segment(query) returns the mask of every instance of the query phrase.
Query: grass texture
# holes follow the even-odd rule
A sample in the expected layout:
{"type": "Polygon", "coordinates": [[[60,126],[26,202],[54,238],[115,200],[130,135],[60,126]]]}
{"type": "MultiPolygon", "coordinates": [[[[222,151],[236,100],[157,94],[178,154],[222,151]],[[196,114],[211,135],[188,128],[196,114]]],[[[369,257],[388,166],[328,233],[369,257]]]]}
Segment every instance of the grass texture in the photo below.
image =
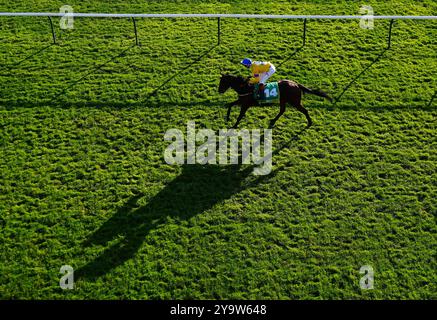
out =
{"type": "MultiPolygon", "coordinates": [[[[302,46],[302,20],[277,20],[221,19],[221,43],[217,46],[217,21],[213,19],[137,19],[140,46],[136,46],[131,19],[74,19],[74,30],[60,30],[58,19],[53,19],[58,43],[53,46],[48,18],[0,18],[0,295],[1,299],[436,299],[437,142],[436,137],[436,51],[437,27],[435,21],[396,21],[393,26],[391,49],[387,50],[388,20],[376,20],[374,30],[361,29],[357,20],[308,20],[306,46],[302,46]],[[274,62],[278,70],[271,80],[292,79],[311,88],[320,88],[337,99],[335,105],[312,95],[303,98],[315,125],[307,131],[304,115],[289,107],[273,130],[273,172],[266,176],[254,177],[247,166],[225,165],[195,165],[173,166],[164,163],[164,133],[171,128],[185,129],[188,121],[195,120],[198,128],[226,129],[224,104],[235,98],[235,93],[217,94],[220,72],[247,75],[238,62],[245,57],[274,62]],[[75,270],[75,290],[62,290],[59,286],[61,265],[72,265],[75,270]],[[365,264],[373,267],[375,274],[374,290],[361,290],[359,269],[365,264]]],[[[352,1],[228,1],[73,1],[68,1],[76,12],[164,13],[359,14],[360,2],[352,1]]],[[[376,15],[437,15],[435,1],[400,1],[370,1],[376,15]]],[[[60,12],[61,0],[0,2],[0,11],[35,11],[60,12]]],[[[278,106],[251,108],[239,128],[265,128],[279,110],[278,106]]],[[[231,115],[233,122],[239,112],[235,107],[231,115]]]]}

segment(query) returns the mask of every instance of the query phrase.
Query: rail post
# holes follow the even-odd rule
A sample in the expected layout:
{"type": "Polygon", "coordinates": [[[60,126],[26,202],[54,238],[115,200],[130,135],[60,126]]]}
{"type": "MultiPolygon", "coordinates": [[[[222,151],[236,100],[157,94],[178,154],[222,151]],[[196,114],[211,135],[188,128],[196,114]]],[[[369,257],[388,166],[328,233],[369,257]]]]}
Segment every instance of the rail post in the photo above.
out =
{"type": "Polygon", "coordinates": [[[219,16],[217,21],[218,29],[218,45],[220,45],[221,39],[221,21],[219,16]]]}
{"type": "Polygon", "coordinates": [[[135,35],[136,45],[139,46],[139,43],[137,31],[136,21],[134,17],[132,17],[132,20],[133,22],[135,35]]]}
{"type": "Polygon", "coordinates": [[[303,32],[303,41],[302,45],[305,46],[306,42],[306,28],[307,20],[305,17],[304,21],[303,32]]]}
{"type": "Polygon", "coordinates": [[[54,44],[56,44],[56,36],[52,20],[50,16],[48,16],[48,18],[50,23],[52,34],[54,44]]]}
{"type": "Polygon", "coordinates": [[[391,42],[392,28],[394,21],[394,19],[391,19],[389,28],[388,43],[387,48],[388,50],[391,46],[391,42]]]}

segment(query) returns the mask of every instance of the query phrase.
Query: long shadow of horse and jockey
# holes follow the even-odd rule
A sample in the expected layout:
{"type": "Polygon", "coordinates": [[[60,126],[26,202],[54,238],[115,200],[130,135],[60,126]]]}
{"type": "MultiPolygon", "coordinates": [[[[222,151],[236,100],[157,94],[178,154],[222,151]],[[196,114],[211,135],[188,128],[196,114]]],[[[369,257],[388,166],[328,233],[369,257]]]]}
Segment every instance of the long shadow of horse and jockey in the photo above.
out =
{"type": "Polygon", "coordinates": [[[135,195],[116,211],[114,215],[88,237],[83,243],[84,248],[102,245],[107,247],[98,257],[94,258],[75,272],[76,279],[95,279],[106,274],[129,259],[133,258],[146,240],[150,231],[166,224],[168,217],[185,220],[209,210],[215,205],[233,196],[251,185],[256,184],[268,177],[252,175],[253,167],[248,165],[245,169],[238,165],[221,166],[217,165],[183,165],[182,173],[169,183],[163,189],[150,199],[145,199],[146,195],[142,193],[135,195]],[[144,200],[146,205],[140,205],[144,200]]]}
{"type": "MultiPolygon", "coordinates": [[[[150,231],[166,224],[168,217],[185,220],[209,210],[215,205],[230,198],[246,189],[268,183],[288,164],[286,163],[271,171],[269,175],[256,176],[252,174],[256,165],[183,165],[181,173],[154,196],[146,200],[146,194],[139,193],[132,197],[121,207],[100,227],[91,234],[83,243],[84,248],[101,245],[108,246],[98,257],[94,258],[75,272],[76,279],[95,279],[104,275],[125,262],[133,258],[146,240],[150,231]],[[147,203],[141,206],[143,200],[147,203]]],[[[299,140],[300,135],[305,129],[298,132],[288,141],[280,145],[270,153],[272,157],[299,140]]]]}

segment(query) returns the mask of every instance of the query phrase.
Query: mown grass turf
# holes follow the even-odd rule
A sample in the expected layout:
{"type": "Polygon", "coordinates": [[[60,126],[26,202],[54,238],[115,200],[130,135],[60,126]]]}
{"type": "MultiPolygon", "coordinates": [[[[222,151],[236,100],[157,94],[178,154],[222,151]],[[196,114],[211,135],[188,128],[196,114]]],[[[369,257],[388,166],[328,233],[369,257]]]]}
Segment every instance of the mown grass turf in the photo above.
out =
{"type": "MultiPolygon", "coordinates": [[[[0,245],[0,298],[111,299],[215,298],[226,299],[436,299],[436,164],[437,158],[435,93],[436,81],[436,24],[432,21],[395,21],[390,50],[386,50],[388,21],[376,21],[374,30],[359,29],[358,21],[308,21],[307,44],[301,49],[302,21],[222,19],[222,43],[217,47],[217,20],[142,19],[137,22],[141,47],[135,47],[132,22],[127,19],[75,19],[75,30],[60,30],[55,20],[58,44],[53,46],[47,18],[0,18],[0,122],[1,126],[0,245]],[[335,104],[307,95],[303,100],[315,123],[311,129],[302,131],[306,123],[303,115],[289,108],[273,130],[274,170],[269,176],[254,177],[247,166],[171,166],[164,163],[164,132],[171,127],[184,130],[188,120],[195,120],[199,128],[225,129],[223,104],[234,98],[234,94],[217,95],[219,72],[247,74],[237,63],[245,56],[273,61],[278,70],[273,79],[290,78],[310,87],[320,88],[341,99],[335,104]],[[59,288],[60,266],[69,264],[76,269],[75,290],[64,291],[59,288]],[[371,265],[375,271],[375,290],[360,290],[360,266],[371,265]]],[[[358,14],[360,3],[335,1],[269,1],[260,6],[258,1],[178,1],[174,2],[114,1],[109,3],[70,1],[76,12],[191,12],[305,14],[358,14]]],[[[405,1],[371,1],[375,14],[436,15],[435,1],[405,1]]],[[[26,0],[0,4],[0,11],[58,11],[63,2],[26,0]]],[[[265,128],[279,107],[251,108],[240,128],[265,128]]]]}

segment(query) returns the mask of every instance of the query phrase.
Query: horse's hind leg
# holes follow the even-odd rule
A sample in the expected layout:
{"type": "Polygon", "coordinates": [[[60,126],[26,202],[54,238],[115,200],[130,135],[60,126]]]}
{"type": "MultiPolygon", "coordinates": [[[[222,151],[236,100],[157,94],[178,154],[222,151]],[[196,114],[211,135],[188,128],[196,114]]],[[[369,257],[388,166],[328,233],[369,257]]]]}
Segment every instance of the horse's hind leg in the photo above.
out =
{"type": "Polygon", "coordinates": [[[301,105],[303,104],[299,104],[294,106],[298,109],[296,110],[298,110],[304,114],[307,120],[307,126],[308,128],[311,127],[312,123],[312,121],[307,110],[308,109],[306,109],[301,105]]]}
{"type": "Polygon", "coordinates": [[[280,118],[285,111],[286,105],[286,103],[281,102],[280,105],[280,110],[278,114],[275,118],[270,121],[270,123],[269,128],[273,128],[273,127],[278,119],[280,118]]]}

